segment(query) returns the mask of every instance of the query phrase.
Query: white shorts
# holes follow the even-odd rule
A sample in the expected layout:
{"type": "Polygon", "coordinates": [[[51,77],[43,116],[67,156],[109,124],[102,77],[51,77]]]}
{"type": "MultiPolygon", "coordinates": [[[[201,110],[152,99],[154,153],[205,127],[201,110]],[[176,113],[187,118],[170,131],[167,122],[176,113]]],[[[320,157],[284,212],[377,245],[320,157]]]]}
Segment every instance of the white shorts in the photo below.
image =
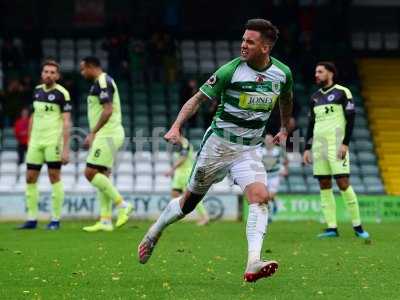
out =
{"type": "Polygon", "coordinates": [[[261,145],[250,146],[237,144],[228,141],[218,136],[209,129],[205,135],[190,177],[188,186],[188,190],[196,194],[206,194],[212,184],[222,181],[225,176],[229,173],[235,183],[239,185],[243,192],[248,184],[259,182],[267,186],[267,175],[264,166],[262,162],[261,145]]]}
{"type": "Polygon", "coordinates": [[[277,193],[279,189],[280,180],[280,176],[278,175],[272,175],[268,174],[268,191],[272,193],[277,193]]]}

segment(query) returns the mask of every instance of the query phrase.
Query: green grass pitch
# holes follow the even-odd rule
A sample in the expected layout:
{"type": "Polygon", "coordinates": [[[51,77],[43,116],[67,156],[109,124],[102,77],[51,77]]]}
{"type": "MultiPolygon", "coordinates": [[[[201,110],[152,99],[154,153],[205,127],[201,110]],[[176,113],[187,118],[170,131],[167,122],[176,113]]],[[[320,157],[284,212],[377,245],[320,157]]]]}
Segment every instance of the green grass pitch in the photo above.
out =
{"type": "Polygon", "coordinates": [[[400,236],[397,224],[370,224],[365,227],[372,234],[372,243],[367,243],[355,238],[349,224],[344,224],[340,227],[341,238],[319,241],[315,237],[323,225],[312,222],[276,222],[269,225],[268,236],[264,243],[263,257],[277,260],[280,264],[278,271],[273,277],[260,280],[255,284],[245,283],[242,279],[247,252],[244,224],[237,222],[217,222],[205,227],[199,227],[194,224],[183,222],[173,225],[167,229],[148,263],[144,266],[138,263],[136,253],[137,244],[149,226],[149,222],[136,222],[132,220],[127,226],[111,233],[84,233],[80,228],[88,222],[64,222],[60,232],[49,232],[41,228],[34,231],[14,231],[15,223],[0,223],[0,299],[237,299],[400,299],[400,236]]]}

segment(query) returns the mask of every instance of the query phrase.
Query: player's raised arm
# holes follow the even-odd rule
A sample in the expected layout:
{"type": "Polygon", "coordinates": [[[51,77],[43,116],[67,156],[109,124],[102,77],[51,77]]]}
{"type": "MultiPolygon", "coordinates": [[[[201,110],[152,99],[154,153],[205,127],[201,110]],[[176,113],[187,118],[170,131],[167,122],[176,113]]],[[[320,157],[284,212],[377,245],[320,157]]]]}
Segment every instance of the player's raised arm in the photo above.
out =
{"type": "Polygon", "coordinates": [[[196,113],[200,106],[204,101],[208,100],[208,97],[200,91],[199,91],[193,96],[184,104],[170,130],[165,134],[164,138],[169,142],[176,144],[180,137],[180,131],[184,123],[189,119],[196,113]]]}

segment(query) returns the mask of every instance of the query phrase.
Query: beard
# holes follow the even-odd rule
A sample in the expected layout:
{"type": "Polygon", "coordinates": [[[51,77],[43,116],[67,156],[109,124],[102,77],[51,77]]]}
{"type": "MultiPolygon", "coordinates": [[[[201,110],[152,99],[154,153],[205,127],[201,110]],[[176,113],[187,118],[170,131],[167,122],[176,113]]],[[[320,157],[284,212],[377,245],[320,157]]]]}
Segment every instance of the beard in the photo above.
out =
{"type": "Polygon", "coordinates": [[[322,87],[326,86],[326,85],[328,82],[328,80],[319,80],[321,81],[316,81],[317,86],[322,87]]]}

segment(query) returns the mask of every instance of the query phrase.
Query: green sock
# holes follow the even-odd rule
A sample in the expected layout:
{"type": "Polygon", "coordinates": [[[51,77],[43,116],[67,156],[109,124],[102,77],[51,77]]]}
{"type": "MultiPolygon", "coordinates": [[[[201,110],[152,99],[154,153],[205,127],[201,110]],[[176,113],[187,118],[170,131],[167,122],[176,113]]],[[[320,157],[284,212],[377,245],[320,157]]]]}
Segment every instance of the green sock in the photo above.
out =
{"type": "Polygon", "coordinates": [[[103,193],[110,199],[118,205],[119,204],[123,201],[123,199],[119,192],[117,190],[113,185],[108,177],[100,173],[97,173],[93,178],[91,182],[91,184],[95,187],[101,192],[103,193]]]}
{"type": "Polygon", "coordinates": [[[320,191],[321,203],[321,209],[325,218],[328,228],[335,228],[337,227],[336,216],[336,205],[334,196],[333,191],[332,189],[321,189],[320,191]]]}
{"type": "Polygon", "coordinates": [[[28,219],[31,220],[36,220],[38,215],[38,209],[39,193],[38,188],[36,183],[31,184],[27,183],[26,188],[26,204],[28,212],[28,219]]]}
{"type": "Polygon", "coordinates": [[[53,184],[52,185],[52,220],[55,221],[59,221],[61,217],[62,208],[64,200],[64,187],[62,182],[60,181],[59,181],[53,184]]]}
{"type": "Polygon", "coordinates": [[[204,206],[203,201],[201,201],[197,204],[196,208],[196,212],[200,215],[203,216],[207,215],[207,212],[204,206]]]}
{"type": "Polygon", "coordinates": [[[111,220],[112,214],[112,201],[102,192],[98,190],[97,193],[98,199],[100,203],[100,216],[102,221],[105,220],[111,220]]]}
{"type": "Polygon", "coordinates": [[[347,208],[351,218],[353,226],[357,226],[361,225],[361,222],[359,208],[357,197],[351,185],[345,191],[341,191],[341,194],[347,205],[347,208]]]}

